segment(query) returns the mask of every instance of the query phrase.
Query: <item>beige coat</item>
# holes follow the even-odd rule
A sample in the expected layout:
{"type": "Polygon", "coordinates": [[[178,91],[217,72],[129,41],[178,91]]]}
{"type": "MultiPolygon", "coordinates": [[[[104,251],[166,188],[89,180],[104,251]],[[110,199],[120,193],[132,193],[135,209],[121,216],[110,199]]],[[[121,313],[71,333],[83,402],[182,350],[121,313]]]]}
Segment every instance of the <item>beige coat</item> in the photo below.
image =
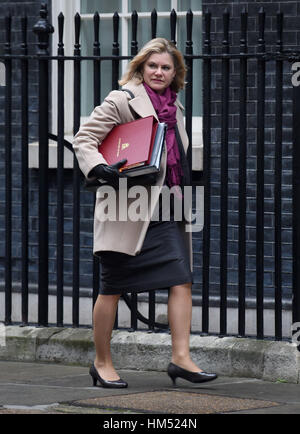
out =
{"type": "MultiPolygon", "coordinates": [[[[95,108],[87,122],[83,124],[74,139],[73,144],[74,150],[81,170],[86,177],[95,166],[106,162],[102,155],[98,151],[98,146],[115,125],[132,121],[137,117],[146,117],[150,115],[157,117],[156,113],[149,97],[143,85],[137,84],[132,80],[123,87],[132,91],[135,97],[131,99],[130,95],[126,92],[115,90],[110,92],[101,105],[95,108]]],[[[149,223],[149,219],[134,222],[129,220],[125,221],[101,221],[98,217],[102,209],[100,205],[102,200],[99,191],[96,194],[96,199],[94,221],[94,253],[105,250],[121,252],[131,255],[135,255],[139,253],[142,247],[149,223]]],[[[184,127],[183,112],[183,107],[179,101],[176,101],[177,109],[177,122],[179,133],[186,153],[188,146],[188,138],[184,127]]],[[[161,163],[161,168],[156,185],[159,186],[158,193],[154,197],[152,194],[152,204],[157,201],[160,190],[164,182],[166,170],[166,150],[164,150],[161,163]]],[[[191,255],[191,234],[184,231],[184,221],[181,225],[191,255]]],[[[117,204],[118,202],[118,193],[117,194],[117,204]]],[[[130,198],[128,202],[130,205],[130,198]]]]}

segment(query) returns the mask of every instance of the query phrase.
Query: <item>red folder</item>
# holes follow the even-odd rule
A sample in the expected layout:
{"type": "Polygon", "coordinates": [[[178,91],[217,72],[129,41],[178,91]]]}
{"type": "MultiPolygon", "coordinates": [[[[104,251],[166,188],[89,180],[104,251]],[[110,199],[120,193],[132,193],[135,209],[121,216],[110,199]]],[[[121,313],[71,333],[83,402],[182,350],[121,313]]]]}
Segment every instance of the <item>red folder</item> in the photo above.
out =
{"type": "Polygon", "coordinates": [[[131,122],[115,126],[105,138],[99,146],[98,149],[108,163],[109,164],[113,164],[123,159],[127,159],[127,163],[123,166],[121,170],[125,170],[130,168],[143,166],[149,164],[150,160],[158,123],[154,116],[143,117],[131,122]]]}

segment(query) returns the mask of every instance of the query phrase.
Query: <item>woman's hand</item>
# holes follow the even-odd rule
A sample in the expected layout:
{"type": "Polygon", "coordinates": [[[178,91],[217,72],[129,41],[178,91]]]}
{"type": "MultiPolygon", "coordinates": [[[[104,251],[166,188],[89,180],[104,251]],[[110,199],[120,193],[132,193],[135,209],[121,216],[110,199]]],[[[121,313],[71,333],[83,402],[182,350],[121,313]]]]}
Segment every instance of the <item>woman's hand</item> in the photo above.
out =
{"type": "Polygon", "coordinates": [[[143,185],[141,186],[154,185],[157,180],[158,173],[152,173],[144,175],[133,177],[128,176],[123,172],[118,171],[128,160],[124,159],[112,165],[108,165],[100,164],[94,167],[89,174],[89,179],[93,179],[93,181],[86,181],[86,188],[89,189],[88,186],[91,185],[90,191],[96,191],[96,189],[100,187],[103,182],[108,185],[112,186],[116,189],[120,188],[119,187],[119,178],[127,178],[127,187],[129,188],[136,185],[143,185]]]}
{"type": "Polygon", "coordinates": [[[123,159],[118,162],[114,164],[110,165],[98,164],[100,165],[95,166],[89,174],[89,177],[94,177],[99,179],[99,178],[107,183],[107,184],[112,186],[117,189],[119,188],[119,179],[122,178],[127,178],[127,176],[119,170],[127,161],[126,159],[123,159]]]}

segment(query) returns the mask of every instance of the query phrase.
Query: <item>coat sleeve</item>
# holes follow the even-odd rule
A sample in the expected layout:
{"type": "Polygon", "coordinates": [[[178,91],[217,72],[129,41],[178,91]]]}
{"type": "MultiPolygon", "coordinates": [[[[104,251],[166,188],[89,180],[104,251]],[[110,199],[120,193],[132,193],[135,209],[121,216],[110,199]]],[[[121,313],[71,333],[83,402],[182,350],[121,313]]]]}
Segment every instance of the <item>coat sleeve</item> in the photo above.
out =
{"type": "Polygon", "coordinates": [[[73,148],[78,161],[79,166],[86,178],[88,175],[95,166],[99,164],[108,164],[97,148],[113,127],[122,123],[126,122],[126,112],[129,110],[127,97],[124,91],[111,91],[102,104],[94,109],[87,122],[82,125],[73,140],[73,148]]]}

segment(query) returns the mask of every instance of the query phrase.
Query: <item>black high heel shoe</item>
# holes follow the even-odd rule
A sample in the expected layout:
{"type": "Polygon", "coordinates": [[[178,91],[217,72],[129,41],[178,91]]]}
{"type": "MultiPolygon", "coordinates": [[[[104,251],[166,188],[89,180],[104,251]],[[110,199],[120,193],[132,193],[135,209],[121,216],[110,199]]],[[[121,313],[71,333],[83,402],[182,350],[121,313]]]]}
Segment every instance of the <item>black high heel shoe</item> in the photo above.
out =
{"type": "Polygon", "coordinates": [[[211,373],[207,373],[203,371],[201,372],[192,372],[184,369],[172,363],[171,362],[168,366],[167,372],[173,383],[174,386],[176,382],[176,378],[182,378],[193,383],[199,383],[211,381],[217,378],[217,374],[211,373]]]}
{"type": "Polygon", "coordinates": [[[121,379],[113,381],[105,380],[100,376],[97,370],[93,364],[90,368],[89,373],[91,376],[93,380],[93,386],[97,386],[97,380],[101,385],[102,387],[109,388],[127,388],[129,384],[125,381],[121,379]]]}

